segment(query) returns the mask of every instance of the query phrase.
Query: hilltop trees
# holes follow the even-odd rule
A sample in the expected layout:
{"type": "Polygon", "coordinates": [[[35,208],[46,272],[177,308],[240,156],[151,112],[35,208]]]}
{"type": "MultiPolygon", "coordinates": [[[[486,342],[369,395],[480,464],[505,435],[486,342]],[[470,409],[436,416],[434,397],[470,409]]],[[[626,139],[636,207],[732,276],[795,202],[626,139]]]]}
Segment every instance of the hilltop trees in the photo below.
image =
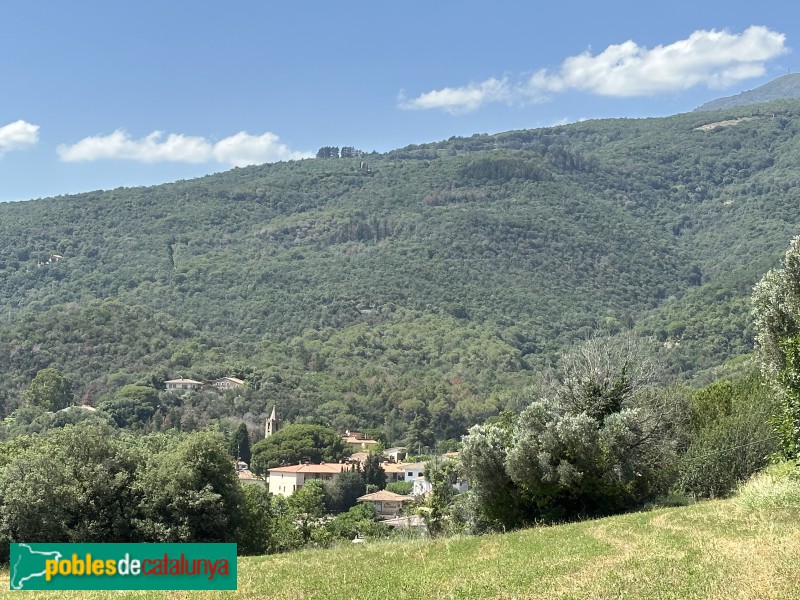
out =
{"type": "Polygon", "coordinates": [[[326,146],[320,148],[317,153],[315,158],[322,159],[335,158],[339,158],[340,156],[338,147],[326,146]]]}

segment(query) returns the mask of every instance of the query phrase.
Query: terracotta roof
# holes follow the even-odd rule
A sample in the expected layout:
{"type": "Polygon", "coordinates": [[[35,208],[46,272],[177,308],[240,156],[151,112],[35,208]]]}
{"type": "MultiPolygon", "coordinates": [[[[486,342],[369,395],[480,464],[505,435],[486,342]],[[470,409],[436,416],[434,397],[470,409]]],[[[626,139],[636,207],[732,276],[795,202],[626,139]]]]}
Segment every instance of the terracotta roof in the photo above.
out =
{"type": "Polygon", "coordinates": [[[361,439],[355,436],[343,436],[343,442],[350,444],[363,444],[368,446],[378,444],[381,443],[375,440],[365,439],[361,439]]]}
{"type": "Polygon", "coordinates": [[[425,465],[425,463],[421,462],[418,462],[414,463],[407,463],[402,466],[406,470],[424,471],[425,465]]]}
{"type": "Polygon", "coordinates": [[[381,465],[385,473],[404,473],[405,469],[403,463],[396,463],[386,462],[381,465]]]}
{"type": "Polygon", "coordinates": [[[335,463],[324,463],[322,464],[300,464],[274,468],[267,470],[271,473],[275,472],[278,473],[326,473],[331,474],[340,473],[349,470],[353,467],[349,464],[335,463]]]}
{"type": "Polygon", "coordinates": [[[398,502],[409,501],[413,501],[414,499],[408,496],[397,494],[386,490],[382,490],[377,492],[371,493],[357,498],[357,501],[361,502],[374,501],[393,501],[398,502]]]}

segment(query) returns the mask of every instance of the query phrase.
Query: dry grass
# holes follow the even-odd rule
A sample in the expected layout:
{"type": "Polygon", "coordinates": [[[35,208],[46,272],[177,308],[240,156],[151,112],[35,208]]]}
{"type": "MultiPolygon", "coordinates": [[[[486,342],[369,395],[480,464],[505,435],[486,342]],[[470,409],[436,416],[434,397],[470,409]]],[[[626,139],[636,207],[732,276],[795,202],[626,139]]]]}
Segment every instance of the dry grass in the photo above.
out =
{"type": "Polygon", "coordinates": [[[707,124],[694,128],[694,130],[699,131],[711,131],[719,128],[728,127],[740,124],[747,121],[753,120],[757,117],[743,117],[735,119],[725,120],[707,124]]]}
{"type": "MultiPolygon", "coordinates": [[[[302,599],[410,599],[469,598],[524,599],[579,598],[605,599],[777,599],[794,600],[800,597],[800,507],[771,499],[769,490],[786,499],[782,483],[786,478],[769,474],[770,480],[747,484],[738,498],[701,503],[687,507],[664,509],[554,527],[536,528],[511,534],[432,541],[393,541],[275,556],[249,558],[240,560],[239,589],[236,593],[41,593],[42,598],[215,597],[302,599]],[[758,488],[760,503],[748,501],[748,486],[758,488]]],[[[0,575],[0,589],[8,589],[8,573],[0,575]]]]}

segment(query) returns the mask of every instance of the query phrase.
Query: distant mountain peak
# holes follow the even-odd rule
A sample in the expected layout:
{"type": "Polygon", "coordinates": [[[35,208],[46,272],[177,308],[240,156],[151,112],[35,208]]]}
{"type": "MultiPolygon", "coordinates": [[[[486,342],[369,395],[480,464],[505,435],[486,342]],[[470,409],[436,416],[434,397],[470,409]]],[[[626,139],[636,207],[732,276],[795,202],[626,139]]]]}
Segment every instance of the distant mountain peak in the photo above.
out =
{"type": "Polygon", "coordinates": [[[754,89],[743,92],[734,96],[724,97],[710,101],[698,107],[695,111],[706,111],[724,109],[739,106],[758,104],[783,99],[800,98],[800,74],[793,73],[782,76],[754,89]]]}

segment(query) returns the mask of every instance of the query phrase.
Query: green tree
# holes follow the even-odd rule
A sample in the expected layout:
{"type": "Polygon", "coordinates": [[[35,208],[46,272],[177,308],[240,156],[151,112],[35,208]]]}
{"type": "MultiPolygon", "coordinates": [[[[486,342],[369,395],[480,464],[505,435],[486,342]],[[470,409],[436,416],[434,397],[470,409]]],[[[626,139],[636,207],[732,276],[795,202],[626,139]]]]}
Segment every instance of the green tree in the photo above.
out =
{"type": "Polygon", "coordinates": [[[159,396],[157,390],[152,387],[137,385],[126,385],[116,392],[113,398],[102,402],[98,405],[98,409],[106,413],[112,417],[119,427],[123,428],[130,427],[141,427],[150,422],[159,406],[159,396]]]}
{"type": "Polygon", "coordinates": [[[800,236],[792,239],[780,267],[767,272],[755,287],[752,299],[752,310],[756,331],[756,344],[761,360],[762,373],[773,386],[780,398],[780,408],[773,422],[781,437],[783,454],[787,458],[800,458],[800,236]]]}
{"type": "Polygon", "coordinates": [[[50,411],[56,411],[66,408],[74,403],[74,396],[71,383],[59,368],[50,367],[39,371],[32,381],[25,395],[26,402],[31,405],[38,406],[50,411]]]}
{"type": "Polygon", "coordinates": [[[273,512],[269,494],[265,487],[260,485],[244,485],[242,491],[242,513],[238,532],[236,537],[238,553],[244,555],[256,555],[267,554],[273,550],[274,542],[275,516],[273,512]]]}
{"type": "Polygon", "coordinates": [[[212,432],[198,432],[190,435],[173,450],[159,453],[149,462],[135,484],[142,497],[140,508],[141,517],[137,521],[137,527],[144,540],[154,542],[222,542],[233,541],[241,520],[242,492],[227,451],[220,437],[212,432]]]}
{"type": "Polygon", "coordinates": [[[304,543],[310,540],[315,529],[321,526],[321,520],[325,512],[325,492],[322,480],[313,480],[308,482],[299,490],[294,493],[287,501],[288,511],[291,516],[304,543]]]}
{"type": "Polygon", "coordinates": [[[259,474],[265,474],[268,469],[284,465],[298,464],[305,459],[313,463],[328,462],[337,462],[350,454],[350,450],[346,446],[341,437],[333,429],[318,425],[292,424],[284,427],[276,433],[255,444],[252,449],[252,470],[259,474]]]}
{"type": "Polygon", "coordinates": [[[516,527],[535,516],[524,491],[509,475],[506,468],[506,456],[512,441],[512,430],[507,424],[474,425],[464,438],[460,458],[470,485],[469,494],[474,498],[477,511],[475,529],[479,530],[484,528],[507,529],[516,527]]]}
{"type": "Polygon", "coordinates": [[[513,525],[535,518],[556,520],[584,515],[608,514],[635,506],[665,490],[667,481],[665,474],[675,455],[674,425],[676,408],[667,395],[656,393],[657,369],[650,343],[626,336],[597,337],[575,347],[561,359],[546,399],[535,400],[520,414],[512,428],[502,424],[472,429],[464,442],[462,460],[475,490],[482,512],[491,520],[513,525]]]}
{"type": "Polygon", "coordinates": [[[780,446],[778,439],[769,422],[777,407],[775,394],[757,373],[752,373],[736,381],[717,381],[694,393],[690,401],[690,417],[687,427],[687,447],[677,463],[677,485],[678,491],[700,497],[722,497],[734,491],[736,486],[764,467],[770,455],[774,454],[780,446]]]}
{"type": "Polygon", "coordinates": [[[136,514],[138,497],[134,489],[134,474],[139,455],[123,448],[113,436],[113,429],[90,423],[81,423],[31,438],[19,438],[13,455],[0,473],[0,540],[7,542],[106,542],[129,541],[135,539],[133,524],[136,514]]]}
{"type": "Polygon", "coordinates": [[[352,540],[357,536],[363,539],[373,539],[387,536],[389,532],[389,526],[379,522],[374,504],[368,502],[355,505],[347,511],[338,515],[325,526],[332,538],[339,539],[352,540]]]}
{"type": "Polygon", "coordinates": [[[386,487],[386,474],[381,464],[383,458],[382,454],[375,452],[370,452],[363,464],[363,479],[366,484],[376,486],[380,491],[386,487]]]}
{"type": "Polygon", "coordinates": [[[363,474],[356,468],[349,471],[343,471],[335,481],[325,484],[326,498],[326,507],[328,512],[337,513],[346,511],[357,504],[357,498],[366,493],[366,485],[363,474]]]}
{"type": "Polygon", "coordinates": [[[425,477],[431,484],[431,492],[425,503],[426,512],[424,513],[428,530],[432,536],[438,536],[445,532],[450,505],[456,493],[454,486],[458,479],[459,472],[457,463],[449,459],[441,460],[437,458],[425,464],[425,477]]]}
{"type": "Polygon", "coordinates": [[[251,451],[248,431],[245,423],[241,423],[233,435],[231,440],[229,450],[232,457],[240,459],[249,465],[251,460],[251,451]]]}
{"type": "Polygon", "coordinates": [[[386,485],[385,489],[391,492],[402,495],[408,495],[412,493],[413,487],[413,483],[409,481],[398,481],[396,482],[391,482],[386,485]]]}
{"type": "Polygon", "coordinates": [[[320,159],[336,158],[340,158],[339,147],[326,146],[320,148],[315,156],[320,159]]]}

